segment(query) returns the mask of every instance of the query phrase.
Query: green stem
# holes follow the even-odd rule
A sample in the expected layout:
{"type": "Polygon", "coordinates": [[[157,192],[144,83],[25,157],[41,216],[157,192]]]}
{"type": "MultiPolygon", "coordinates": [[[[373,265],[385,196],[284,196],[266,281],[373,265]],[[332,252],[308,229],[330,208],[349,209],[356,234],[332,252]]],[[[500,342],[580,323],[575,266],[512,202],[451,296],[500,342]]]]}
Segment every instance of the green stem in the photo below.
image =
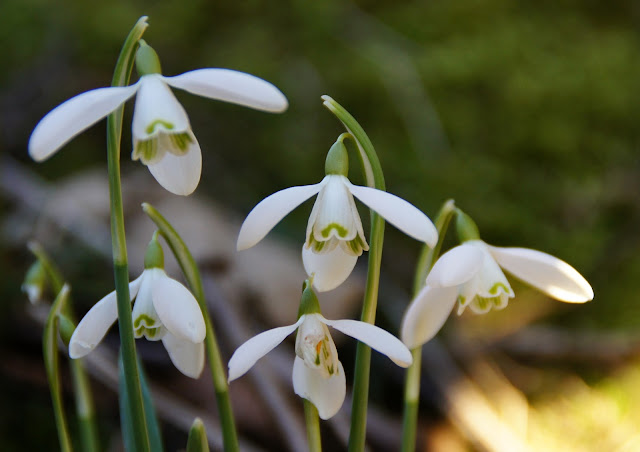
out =
{"type": "MultiPolygon", "coordinates": [[[[95,452],[100,450],[99,445],[93,398],[90,387],[89,379],[81,359],[70,359],[70,365],[76,402],[76,408],[82,448],[83,451],[95,452]]],[[[28,246],[30,250],[42,264],[53,289],[54,293],[60,293],[63,287],[63,276],[41,245],[35,242],[30,242],[28,246]]],[[[75,328],[75,321],[70,302],[62,304],[60,313],[62,314],[73,323],[72,327],[75,328]]]]}
{"type": "MultiPolygon", "coordinates": [[[[403,423],[402,452],[413,452],[415,448],[417,432],[417,425],[419,402],[421,371],[422,346],[414,348],[411,352],[413,357],[413,363],[407,370],[405,382],[403,423]]],[[[413,293],[415,298],[424,285],[427,276],[433,265],[439,256],[448,226],[456,210],[453,200],[448,200],[442,206],[435,220],[435,225],[438,232],[438,242],[434,248],[429,248],[426,244],[423,248],[417,264],[414,282],[413,293]]]]}
{"type": "Polygon", "coordinates": [[[45,324],[43,336],[43,354],[46,372],[51,394],[55,421],[58,434],[60,449],[63,452],[68,452],[72,451],[72,447],[63,404],[61,386],[59,375],[58,338],[58,316],[68,299],[69,293],[69,287],[65,284],[58,294],[52,306],[45,324]]]}
{"type": "Polygon", "coordinates": [[[304,408],[307,431],[308,448],[309,452],[321,452],[322,450],[319,417],[317,409],[313,403],[306,399],[304,399],[304,408]]]}
{"type": "MultiPolygon", "coordinates": [[[[367,412],[369,385],[371,349],[360,341],[357,346],[353,391],[351,423],[349,442],[349,451],[356,452],[364,450],[366,435],[367,412]]],[[[381,166],[378,157],[370,140],[366,133],[354,118],[339,104],[329,96],[322,96],[324,106],[330,110],[343,124],[349,133],[355,138],[368,186],[381,190],[385,190],[385,182],[381,166]]],[[[379,285],[379,279],[384,233],[384,220],[371,209],[371,226],[367,281],[362,309],[361,320],[371,324],[375,323],[379,285]]]]}
{"type": "MultiPolygon", "coordinates": [[[[112,250],[114,265],[114,273],[123,364],[129,404],[128,409],[133,421],[133,434],[136,451],[146,451],[150,450],[148,433],[146,427],[145,415],[137,365],[137,361],[133,331],[126,243],[120,173],[120,148],[124,106],[122,105],[107,117],[107,152],[111,217],[112,250]]],[[[125,41],[117,62],[111,86],[123,86],[128,85],[135,58],[138,42],[148,25],[145,16],[138,20],[125,41]]]]}
{"type": "Polygon", "coordinates": [[[225,367],[223,363],[210,316],[208,311],[200,273],[193,257],[183,240],[171,225],[154,207],[147,203],[142,203],[143,210],[156,225],[169,245],[181,268],[194,295],[200,306],[205,321],[206,329],[205,346],[218,406],[223,434],[224,450],[228,452],[238,451],[239,447],[229,393],[225,367]]]}

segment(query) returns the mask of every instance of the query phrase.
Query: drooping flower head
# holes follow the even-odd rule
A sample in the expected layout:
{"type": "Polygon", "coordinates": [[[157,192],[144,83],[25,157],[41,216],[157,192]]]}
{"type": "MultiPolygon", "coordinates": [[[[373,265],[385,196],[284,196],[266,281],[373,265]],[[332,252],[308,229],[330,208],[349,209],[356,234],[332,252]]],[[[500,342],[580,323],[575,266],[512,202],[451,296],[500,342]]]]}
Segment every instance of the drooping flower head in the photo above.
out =
{"type": "Polygon", "coordinates": [[[487,313],[492,309],[502,309],[506,307],[509,299],[514,297],[514,293],[502,270],[506,270],[517,278],[555,299],[570,303],[582,303],[592,300],[594,296],[592,288],[583,276],[567,263],[546,253],[530,249],[494,247],[480,240],[477,228],[469,216],[458,210],[456,217],[458,233],[462,244],[449,250],[438,259],[427,277],[425,286],[413,300],[405,314],[401,330],[402,341],[410,348],[420,346],[435,336],[443,325],[457,300],[459,316],[468,307],[477,314],[487,313]]]}
{"type": "Polygon", "coordinates": [[[437,241],[437,233],[434,226],[426,215],[405,200],[384,191],[368,187],[353,185],[348,179],[348,155],[344,144],[340,138],[329,151],[325,165],[325,177],[319,184],[291,187],[272,194],[254,207],[245,220],[240,231],[237,244],[238,250],[244,250],[255,245],[285,216],[300,204],[314,195],[318,195],[308,221],[305,243],[302,252],[303,262],[308,275],[313,277],[313,283],[318,291],[330,291],[339,285],[349,276],[362,252],[369,249],[364,233],[361,220],[354,200],[354,196],[375,211],[386,220],[410,236],[433,247],[437,241]]]}
{"type": "MultiPolygon", "coordinates": [[[[167,276],[164,270],[164,255],[155,233],[148,247],[145,257],[145,268],[141,276],[129,284],[130,298],[135,301],[132,313],[134,336],[152,341],[162,340],[172,362],[184,374],[193,378],[198,378],[204,366],[204,341],[206,330],[202,311],[192,294],[179,282],[167,276]]],[[[69,353],[71,358],[81,358],[90,352],[99,344],[118,317],[116,291],[107,295],[92,307],[76,327],[69,344],[69,353]]]]}
{"type": "Polygon", "coordinates": [[[265,331],[250,339],[238,348],[229,361],[229,382],[242,376],[259,360],[297,329],[295,348],[295,357],[292,376],[294,391],[299,396],[309,400],[315,405],[321,418],[326,420],[336,414],[342,405],[346,394],[346,381],[343,367],[338,358],[336,347],[329,331],[328,325],[367,344],[372,348],[384,354],[401,367],[408,367],[412,361],[411,353],[398,339],[380,328],[367,323],[353,320],[328,320],[321,315],[318,300],[309,283],[305,283],[300,306],[298,321],[294,324],[265,331]]]}
{"type": "Polygon", "coordinates": [[[170,86],[201,96],[233,103],[268,112],[283,112],[288,106],[286,98],[275,86],[257,77],[241,72],[225,69],[203,69],[191,71],[174,77],[166,77],[161,74],[160,62],[154,50],[141,40],[136,56],[136,65],[140,78],[136,84],[125,87],[112,87],[95,89],[72,98],[48,113],[34,129],[29,142],[29,153],[34,160],[41,161],[47,159],[75,136],[112,112],[137,93],[132,128],[133,143],[132,160],[141,160],[164,189],[179,195],[189,195],[195,190],[200,179],[202,160],[200,147],[192,131],[187,114],[172,92],[170,86]]]}

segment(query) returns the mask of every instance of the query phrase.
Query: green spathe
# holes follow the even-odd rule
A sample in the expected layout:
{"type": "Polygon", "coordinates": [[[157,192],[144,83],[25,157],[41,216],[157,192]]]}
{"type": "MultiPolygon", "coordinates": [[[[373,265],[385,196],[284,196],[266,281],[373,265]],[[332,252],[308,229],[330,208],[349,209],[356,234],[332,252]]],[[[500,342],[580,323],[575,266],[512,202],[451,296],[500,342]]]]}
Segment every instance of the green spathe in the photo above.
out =
{"type": "Polygon", "coordinates": [[[460,209],[456,209],[456,229],[458,237],[461,243],[472,240],[480,240],[479,230],[478,230],[477,226],[470,216],[465,213],[460,209]]]}
{"type": "Polygon", "coordinates": [[[341,175],[347,177],[348,175],[349,166],[348,153],[346,147],[343,142],[344,138],[349,134],[341,134],[340,136],[330,149],[327,155],[325,163],[325,175],[341,175]]]}
{"type": "Polygon", "coordinates": [[[313,314],[321,314],[319,302],[316,294],[312,287],[312,280],[308,279],[303,282],[303,289],[298,312],[298,318],[304,315],[313,314]]]}
{"type": "Polygon", "coordinates": [[[144,40],[139,40],[140,45],[136,53],[136,57],[135,61],[136,65],[136,69],[140,77],[152,74],[161,74],[161,67],[159,57],[153,48],[147,44],[144,40]]]}
{"type": "Polygon", "coordinates": [[[153,235],[153,236],[147,248],[145,255],[144,265],[145,269],[158,268],[164,269],[164,255],[163,250],[158,240],[158,230],[153,235]]]}

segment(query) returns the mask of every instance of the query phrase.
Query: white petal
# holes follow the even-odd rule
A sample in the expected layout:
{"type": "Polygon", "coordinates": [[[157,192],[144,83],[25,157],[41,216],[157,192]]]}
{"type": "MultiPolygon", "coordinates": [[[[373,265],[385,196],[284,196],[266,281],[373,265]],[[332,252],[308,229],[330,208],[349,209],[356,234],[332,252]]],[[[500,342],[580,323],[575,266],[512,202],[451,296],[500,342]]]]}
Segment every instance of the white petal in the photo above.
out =
{"type": "Polygon", "coordinates": [[[387,221],[409,236],[425,243],[432,247],[436,245],[438,238],[437,230],[429,218],[417,208],[408,202],[398,197],[387,192],[368,187],[354,185],[347,181],[348,186],[352,194],[361,201],[380,215],[387,221]]]}
{"type": "Polygon", "coordinates": [[[190,135],[193,141],[189,144],[189,148],[186,155],[178,156],[168,152],[156,163],[148,165],[149,170],[161,186],[172,193],[185,196],[193,193],[200,181],[202,166],[202,157],[200,147],[194,135],[190,131],[190,135]]]}
{"type": "Polygon", "coordinates": [[[204,342],[195,343],[185,340],[179,338],[170,333],[166,333],[162,339],[164,345],[174,366],[186,376],[197,379],[201,374],[205,363],[204,354],[204,342]]]}
{"type": "Polygon", "coordinates": [[[403,342],[411,349],[423,345],[434,337],[442,327],[449,316],[457,299],[457,287],[433,288],[426,285],[411,303],[408,308],[404,316],[401,329],[401,337],[403,342]]]}
{"type": "Polygon", "coordinates": [[[388,332],[374,325],[359,321],[353,320],[329,320],[322,318],[322,321],[341,332],[354,338],[366,344],[381,353],[389,357],[393,362],[402,367],[408,367],[413,361],[411,353],[401,341],[388,332]]]}
{"type": "Polygon", "coordinates": [[[253,337],[240,346],[234,353],[228,363],[229,371],[229,382],[230,382],[242,376],[261,358],[278,345],[289,335],[294,332],[303,321],[305,317],[304,314],[295,324],[268,330],[253,337]]]}
{"type": "Polygon", "coordinates": [[[303,245],[302,250],[302,259],[305,270],[309,276],[313,275],[313,286],[320,292],[328,291],[336,288],[346,280],[353,270],[357,261],[358,257],[344,252],[342,248],[338,246],[331,252],[320,254],[315,253],[309,248],[303,245]]]}
{"type": "Polygon", "coordinates": [[[190,341],[193,343],[203,342],[206,334],[206,328],[202,312],[198,303],[189,290],[176,280],[165,276],[154,281],[152,292],[153,304],[158,315],[164,326],[174,335],[181,339],[190,341]]]}
{"type": "Polygon", "coordinates": [[[78,134],[109,114],[134,94],[138,88],[138,84],[125,87],[112,87],[95,89],[76,96],[60,105],[50,112],[38,123],[29,140],[29,153],[34,160],[39,161],[45,160],[78,134]]]}
{"type": "Polygon", "coordinates": [[[324,181],[314,185],[296,186],[281,190],[267,197],[254,207],[245,220],[240,231],[237,243],[237,250],[243,250],[252,247],[265,237],[270,230],[290,212],[296,207],[314,195],[318,193],[324,184],[324,181]]]}
{"type": "Polygon", "coordinates": [[[346,381],[344,371],[342,364],[338,361],[338,372],[333,376],[329,378],[324,378],[321,373],[306,366],[303,360],[296,356],[294,363],[292,376],[294,391],[297,395],[310,401],[316,406],[320,418],[326,420],[335,415],[340,409],[344,401],[346,390],[346,381]]]}
{"type": "Polygon", "coordinates": [[[140,80],[140,86],[135,105],[132,127],[132,133],[134,140],[144,140],[163,131],[173,133],[184,132],[190,129],[188,117],[184,109],[160,75],[153,74],[144,76],[140,80]]]}
{"type": "Polygon", "coordinates": [[[593,290],[590,285],[582,275],[566,262],[543,252],[524,248],[506,248],[489,246],[490,253],[503,268],[516,277],[538,289],[550,296],[561,301],[573,303],[582,303],[592,300],[594,296],[593,290]]]}
{"type": "MultiPolygon", "coordinates": [[[[118,317],[116,292],[114,291],[104,297],[93,306],[81,320],[74,331],[69,343],[69,356],[74,359],[83,357],[93,350],[101,341],[118,317]]],[[[129,284],[130,299],[132,299],[136,296],[142,280],[141,276],[129,284]]]]}
{"type": "Polygon", "coordinates": [[[445,253],[438,259],[428,275],[426,281],[426,285],[437,288],[456,286],[465,283],[475,276],[481,268],[483,260],[483,254],[481,250],[476,247],[467,244],[463,244],[453,248],[445,253]]]}
{"type": "Polygon", "coordinates": [[[201,96],[233,103],[268,112],[281,112],[287,109],[288,105],[286,97],[272,84],[264,80],[249,74],[227,69],[210,68],[191,71],[174,77],[164,77],[165,82],[173,86],[201,96]]]}

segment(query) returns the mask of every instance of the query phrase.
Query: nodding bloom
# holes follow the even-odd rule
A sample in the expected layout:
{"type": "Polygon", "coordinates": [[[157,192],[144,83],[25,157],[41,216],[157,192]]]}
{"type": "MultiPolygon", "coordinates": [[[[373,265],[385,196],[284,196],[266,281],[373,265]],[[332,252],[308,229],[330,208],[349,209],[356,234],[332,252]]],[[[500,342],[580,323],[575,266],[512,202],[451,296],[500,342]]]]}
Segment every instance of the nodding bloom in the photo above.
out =
{"type": "Polygon", "coordinates": [[[201,96],[233,103],[268,112],[283,112],[288,106],[286,98],[275,86],[257,77],[233,70],[212,68],[195,70],[177,76],[167,77],[161,75],[159,59],[152,48],[141,40],[136,62],[140,79],[133,85],[122,87],[111,87],[95,89],[76,96],[60,105],[46,115],[38,124],[31,135],[29,143],[29,153],[34,160],[42,161],[50,157],[75,136],[115,110],[137,93],[132,127],[133,145],[132,159],[141,161],[163,187],[174,194],[189,195],[194,191],[200,180],[202,162],[201,149],[192,131],[187,114],[172,92],[170,86],[201,96]]]}
{"type": "Polygon", "coordinates": [[[294,324],[265,331],[250,339],[238,348],[229,361],[229,382],[242,376],[261,358],[272,350],[297,329],[295,348],[295,357],[292,376],[294,391],[297,395],[310,401],[317,407],[320,418],[326,420],[335,415],[343,404],[346,392],[346,381],[343,367],[338,358],[336,347],[329,331],[328,326],[365,343],[374,349],[384,354],[401,367],[408,367],[412,362],[411,353],[402,342],[386,331],[368,323],[352,320],[328,320],[320,314],[318,301],[312,289],[307,286],[304,291],[298,321],[294,324]]]}
{"type": "Polygon", "coordinates": [[[314,287],[321,292],[335,289],[349,276],[362,252],[369,249],[364,233],[361,220],[354,201],[354,196],[409,236],[433,246],[437,241],[437,231],[428,217],[410,203],[396,196],[381,190],[352,184],[347,177],[348,169],[347,151],[342,141],[338,140],[329,151],[325,167],[326,177],[318,184],[292,187],[276,192],[263,200],[249,213],[240,230],[237,245],[239,251],[255,246],[285,216],[299,205],[314,195],[318,195],[308,221],[305,243],[302,252],[303,262],[308,275],[313,277],[314,287]]]}
{"type": "Polygon", "coordinates": [[[443,254],[436,262],[426,280],[426,284],[411,303],[405,314],[401,329],[402,340],[410,348],[420,346],[434,337],[443,325],[457,300],[459,315],[468,307],[474,312],[480,314],[486,313],[492,309],[502,309],[506,307],[510,298],[514,298],[514,293],[501,268],[507,271],[517,278],[555,299],[570,303],[582,303],[592,300],[594,295],[591,286],[572,266],[557,258],[539,251],[523,248],[507,248],[490,246],[481,240],[475,239],[467,241],[443,254]]]}
{"type": "MultiPolygon", "coordinates": [[[[166,275],[163,266],[163,252],[155,236],[149,244],[145,258],[145,268],[141,276],[129,283],[130,298],[135,301],[132,312],[134,335],[137,339],[143,337],[151,341],[161,340],[176,368],[189,377],[198,378],[203,370],[204,362],[204,342],[206,330],[202,311],[192,294],[182,284],[166,275]]],[[[80,358],[88,354],[99,344],[118,317],[116,291],[107,295],[92,307],[76,327],[69,344],[69,353],[71,358],[80,358]]]]}

